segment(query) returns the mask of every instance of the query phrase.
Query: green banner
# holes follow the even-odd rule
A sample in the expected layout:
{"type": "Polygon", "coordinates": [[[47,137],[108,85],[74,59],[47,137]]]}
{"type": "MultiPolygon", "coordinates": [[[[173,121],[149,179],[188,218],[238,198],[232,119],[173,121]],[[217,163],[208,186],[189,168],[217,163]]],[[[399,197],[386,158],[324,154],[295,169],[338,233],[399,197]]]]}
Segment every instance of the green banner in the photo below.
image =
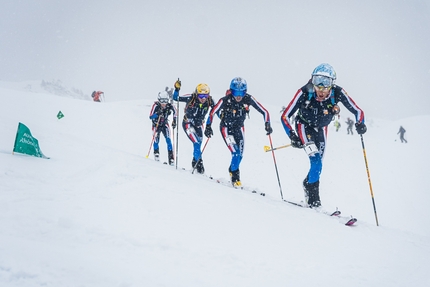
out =
{"type": "Polygon", "coordinates": [[[30,131],[28,127],[21,123],[19,123],[17,132],[13,151],[18,153],[25,154],[37,157],[49,159],[49,158],[44,155],[40,149],[38,142],[38,140],[32,136],[30,131]]]}

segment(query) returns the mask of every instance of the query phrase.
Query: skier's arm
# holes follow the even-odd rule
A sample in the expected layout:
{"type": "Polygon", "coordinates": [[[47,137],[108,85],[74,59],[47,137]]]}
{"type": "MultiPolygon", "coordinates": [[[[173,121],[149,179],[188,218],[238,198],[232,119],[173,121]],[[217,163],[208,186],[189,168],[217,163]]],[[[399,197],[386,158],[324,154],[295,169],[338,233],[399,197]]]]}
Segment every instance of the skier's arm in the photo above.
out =
{"type": "Polygon", "coordinates": [[[206,125],[211,125],[213,121],[213,117],[215,113],[216,115],[222,108],[224,104],[224,98],[221,98],[218,102],[211,110],[211,112],[210,112],[206,122],[206,125]]]}
{"type": "Polygon", "coordinates": [[[157,103],[154,103],[150,111],[150,113],[149,118],[152,119],[156,119],[158,116],[157,112],[158,108],[156,104],[157,103]]]}
{"type": "Polygon", "coordinates": [[[172,97],[174,101],[178,101],[179,95],[179,90],[175,89],[174,93],[173,91],[173,96],[172,97]]]}
{"type": "Polygon", "coordinates": [[[265,124],[266,122],[270,122],[270,115],[268,111],[264,108],[264,106],[259,103],[253,96],[249,95],[248,95],[250,99],[250,104],[259,112],[263,115],[264,120],[265,124]]]}
{"type": "Polygon", "coordinates": [[[189,100],[192,95],[193,94],[186,94],[182,96],[179,96],[179,91],[177,90],[175,90],[173,94],[173,97],[172,97],[174,101],[186,102],[189,101],[189,100]]]}
{"type": "Polygon", "coordinates": [[[299,107],[301,103],[304,94],[301,88],[296,93],[291,101],[288,105],[284,110],[281,116],[281,121],[287,135],[290,136],[290,132],[293,131],[292,123],[290,122],[290,118],[292,117],[299,107]]]}
{"type": "Polygon", "coordinates": [[[353,114],[355,115],[356,121],[358,123],[365,123],[365,120],[364,113],[353,100],[346,92],[343,88],[340,91],[340,100],[345,107],[353,114]]]}
{"type": "Polygon", "coordinates": [[[175,106],[176,105],[171,105],[171,106],[173,113],[173,119],[176,120],[177,116],[177,110],[175,106]]]}
{"type": "Polygon", "coordinates": [[[270,123],[270,115],[268,111],[264,108],[264,106],[259,103],[254,97],[249,95],[250,100],[250,104],[258,111],[262,114],[264,119],[265,125],[265,129],[267,133],[266,135],[270,135],[273,131],[273,130],[270,123]]]}

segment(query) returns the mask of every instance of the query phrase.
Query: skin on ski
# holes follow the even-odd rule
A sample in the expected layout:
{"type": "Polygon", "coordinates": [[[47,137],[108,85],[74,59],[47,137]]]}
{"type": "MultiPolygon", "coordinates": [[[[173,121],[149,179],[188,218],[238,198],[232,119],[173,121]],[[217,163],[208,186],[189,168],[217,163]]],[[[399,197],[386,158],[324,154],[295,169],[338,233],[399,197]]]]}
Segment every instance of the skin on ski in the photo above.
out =
{"type": "MultiPolygon", "coordinates": [[[[333,212],[321,211],[323,212],[316,211],[318,212],[332,217],[334,216],[340,218],[346,218],[341,216],[341,212],[338,210],[337,210],[333,212]]],[[[305,204],[301,202],[297,202],[286,200],[284,199],[283,201],[296,206],[304,208],[308,208],[305,204]]],[[[357,219],[353,217],[350,218],[349,217],[346,223],[344,223],[344,225],[349,226],[353,226],[357,221],[357,219]]]]}
{"type": "Polygon", "coordinates": [[[265,196],[265,193],[263,192],[258,192],[256,189],[245,186],[241,186],[237,187],[233,186],[231,182],[230,181],[226,181],[221,179],[216,179],[211,176],[206,176],[210,179],[216,182],[217,183],[230,187],[235,189],[239,189],[247,191],[249,191],[252,193],[258,194],[262,196],[265,196]]]}
{"type": "MultiPolygon", "coordinates": [[[[208,176],[204,174],[200,174],[202,175],[210,180],[222,185],[227,186],[231,188],[244,190],[246,191],[250,191],[251,193],[260,194],[261,196],[265,196],[265,192],[258,192],[256,189],[244,186],[236,187],[232,185],[230,181],[228,181],[221,179],[216,179],[211,176],[208,176]]],[[[334,216],[337,217],[341,217],[341,211],[337,210],[333,212],[321,212],[319,213],[325,214],[332,217],[334,216]]],[[[305,208],[309,208],[306,206],[302,203],[286,200],[284,199],[283,201],[299,207],[305,208]]],[[[351,217],[348,220],[345,224],[347,226],[352,226],[357,222],[356,218],[351,217]]],[[[168,165],[167,161],[162,163],[168,165]]],[[[181,170],[186,170],[186,169],[182,167],[181,170]]]]}

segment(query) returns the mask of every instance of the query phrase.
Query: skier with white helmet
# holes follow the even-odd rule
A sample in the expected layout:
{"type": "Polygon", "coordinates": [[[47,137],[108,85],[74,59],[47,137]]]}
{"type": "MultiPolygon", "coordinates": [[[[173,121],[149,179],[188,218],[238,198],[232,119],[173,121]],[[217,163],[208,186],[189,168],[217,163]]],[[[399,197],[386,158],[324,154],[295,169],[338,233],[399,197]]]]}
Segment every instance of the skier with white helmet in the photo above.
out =
{"type": "Polygon", "coordinates": [[[159,147],[160,133],[162,133],[165,138],[167,146],[169,164],[172,165],[174,164],[173,146],[170,136],[170,131],[168,118],[170,114],[174,113],[173,114],[172,128],[175,129],[176,128],[177,118],[176,120],[177,114],[176,109],[170,102],[170,97],[166,91],[161,91],[158,95],[157,101],[153,105],[150,111],[150,115],[149,117],[152,121],[152,128],[154,135],[154,141],[153,145],[154,151],[154,157],[156,161],[159,161],[159,147]]]}
{"type": "Polygon", "coordinates": [[[292,146],[296,148],[303,148],[306,152],[310,160],[310,169],[306,177],[303,182],[303,188],[305,192],[305,199],[309,207],[314,208],[321,206],[321,202],[319,192],[320,175],[322,171],[322,161],[326,145],[327,127],[335,116],[339,114],[340,110],[338,103],[341,102],[351,113],[355,115],[356,122],[355,126],[358,134],[364,134],[367,129],[365,124],[364,113],[356,104],[343,88],[335,84],[336,77],[336,73],[331,65],[324,63],[316,67],[313,71],[310,79],[307,84],[298,90],[289,104],[282,114],[281,121],[287,134],[291,140],[292,146]],[[297,112],[294,123],[291,121],[291,117],[297,112]],[[292,129],[294,124],[296,132],[292,129]]]}
{"type": "Polygon", "coordinates": [[[208,85],[204,83],[198,84],[194,92],[190,94],[186,94],[182,96],[179,96],[179,91],[181,87],[181,82],[179,79],[174,83],[175,90],[173,94],[173,100],[186,103],[184,111],[184,116],[182,124],[184,131],[193,144],[193,152],[192,167],[196,169],[198,173],[203,174],[205,170],[203,164],[203,160],[201,156],[201,147],[203,136],[203,126],[205,118],[208,112],[213,108],[214,104],[213,98],[210,95],[210,89],[208,85]]]}
{"type": "Polygon", "coordinates": [[[244,122],[249,112],[249,107],[252,106],[264,116],[265,128],[268,136],[272,131],[269,113],[255,98],[247,93],[247,83],[244,78],[236,77],[231,81],[230,88],[224,97],[220,99],[211,112],[207,120],[205,132],[206,137],[210,138],[213,134],[211,126],[215,114],[218,114],[220,118],[220,130],[225,143],[231,152],[232,158],[229,170],[232,184],[235,188],[241,186],[239,166],[243,157],[244,145],[245,140],[244,135],[245,131],[244,126],[244,122]]]}

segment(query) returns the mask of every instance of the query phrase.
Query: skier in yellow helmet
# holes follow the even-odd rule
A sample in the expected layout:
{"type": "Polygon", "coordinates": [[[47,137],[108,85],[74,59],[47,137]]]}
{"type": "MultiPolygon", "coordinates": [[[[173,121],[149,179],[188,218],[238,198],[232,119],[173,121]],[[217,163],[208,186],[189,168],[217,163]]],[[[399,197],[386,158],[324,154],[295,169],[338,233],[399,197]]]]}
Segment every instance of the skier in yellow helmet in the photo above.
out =
{"type": "Polygon", "coordinates": [[[208,85],[204,83],[198,84],[194,92],[190,94],[179,96],[179,92],[181,87],[181,82],[179,79],[174,83],[175,90],[173,94],[173,100],[186,103],[184,111],[184,116],[182,124],[184,131],[193,144],[194,150],[193,152],[192,167],[196,169],[198,173],[203,174],[205,170],[201,156],[201,146],[203,138],[203,126],[206,115],[214,105],[214,101],[210,95],[210,89],[208,85]]]}

